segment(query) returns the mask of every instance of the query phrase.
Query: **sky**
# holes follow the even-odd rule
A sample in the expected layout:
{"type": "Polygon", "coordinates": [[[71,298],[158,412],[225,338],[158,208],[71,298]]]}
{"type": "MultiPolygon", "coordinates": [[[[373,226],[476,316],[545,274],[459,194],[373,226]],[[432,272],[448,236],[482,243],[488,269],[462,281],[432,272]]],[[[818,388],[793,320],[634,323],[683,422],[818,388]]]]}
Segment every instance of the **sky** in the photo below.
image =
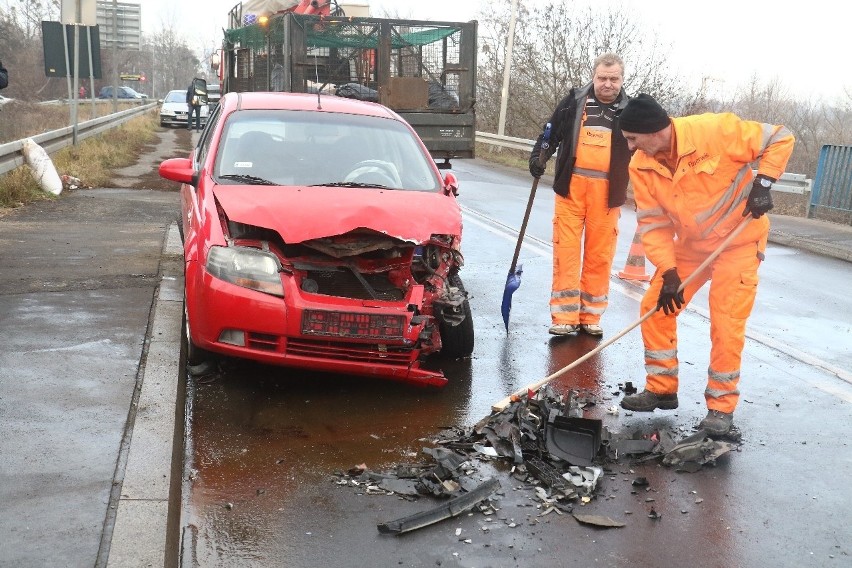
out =
{"type": "MultiPolygon", "coordinates": [[[[727,95],[747,83],[755,73],[761,83],[777,80],[794,96],[832,101],[844,97],[844,88],[852,94],[852,77],[848,68],[849,36],[852,30],[834,0],[811,0],[805,3],[788,0],[718,0],[698,4],[681,0],[570,0],[572,6],[592,2],[596,6],[622,7],[642,21],[643,28],[656,35],[661,46],[670,49],[669,63],[675,71],[686,77],[693,89],[697,89],[703,77],[708,81],[709,94],[727,95]]],[[[188,42],[200,52],[211,52],[219,46],[229,10],[237,4],[237,0],[141,0],[143,32],[153,32],[167,24],[185,30],[188,42]]],[[[400,17],[449,21],[466,21],[477,18],[479,7],[490,0],[368,0],[374,16],[387,13],[400,17]]],[[[544,5],[548,0],[521,0],[530,5],[544,5]]],[[[626,61],[628,75],[630,62],[626,61]]]]}

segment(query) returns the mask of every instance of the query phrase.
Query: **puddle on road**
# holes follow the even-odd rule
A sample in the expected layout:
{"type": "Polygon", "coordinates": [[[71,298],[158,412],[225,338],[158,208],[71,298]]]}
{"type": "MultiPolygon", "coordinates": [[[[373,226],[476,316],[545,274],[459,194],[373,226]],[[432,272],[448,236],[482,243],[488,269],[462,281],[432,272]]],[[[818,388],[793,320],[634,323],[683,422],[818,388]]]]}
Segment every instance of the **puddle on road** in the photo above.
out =
{"type": "MultiPolygon", "coordinates": [[[[484,396],[471,392],[470,361],[443,361],[442,366],[453,379],[443,390],[414,389],[406,385],[351,376],[317,375],[247,363],[230,367],[211,381],[197,380],[189,444],[194,451],[189,461],[194,477],[190,509],[200,511],[240,499],[253,501],[259,492],[278,501],[305,484],[326,482],[330,474],[362,463],[375,470],[397,463],[421,459],[421,449],[446,426],[476,423],[483,416],[471,416],[471,401],[484,396]]],[[[599,364],[589,361],[553,381],[557,390],[581,389],[592,397],[599,395],[605,383],[599,364]]],[[[549,343],[548,374],[558,370],[595,346],[597,339],[583,336],[567,342],[556,338],[549,343]]]]}

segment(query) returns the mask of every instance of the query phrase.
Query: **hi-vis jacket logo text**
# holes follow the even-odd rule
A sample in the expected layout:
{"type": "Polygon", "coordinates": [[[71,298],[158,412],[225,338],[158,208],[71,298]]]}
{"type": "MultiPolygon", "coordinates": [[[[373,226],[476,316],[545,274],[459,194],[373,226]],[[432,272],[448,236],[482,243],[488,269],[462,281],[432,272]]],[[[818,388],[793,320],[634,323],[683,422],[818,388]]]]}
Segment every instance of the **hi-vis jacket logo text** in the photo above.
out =
{"type": "Polygon", "coordinates": [[[710,154],[706,153],[705,154],[698,158],[694,160],[688,162],[689,167],[692,168],[705,161],[710,158],[710,154]]]}

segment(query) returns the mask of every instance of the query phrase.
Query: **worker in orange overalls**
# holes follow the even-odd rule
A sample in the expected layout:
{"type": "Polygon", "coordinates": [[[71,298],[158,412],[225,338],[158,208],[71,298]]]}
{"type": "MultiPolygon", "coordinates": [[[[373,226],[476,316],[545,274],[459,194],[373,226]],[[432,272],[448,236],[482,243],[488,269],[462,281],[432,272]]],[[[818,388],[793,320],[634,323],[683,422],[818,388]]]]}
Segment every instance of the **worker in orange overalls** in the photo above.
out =
{"type": "Polygon", "coordinates": [[[635,150],[629,169],[634,191],[639,229],[646,254],[657,270],[641,303],[641,314],[657,309],[641,326],[645,350],[646,384],[644,392],[624,397],[621,407],[639,412],[676,408],[679,374],[676,317],[708,279],[712,280],[709,295],[711,350],[705,398],[709,413],[698,426],[711,435],[723,436],[730,431],[739,397],[738,387],[746,323],[754,304],[758,281],[757,269],[763,259],[769,231],[768,211],[773,207],[770,187],[784,171],[795,141],[787,127],[743,120],[731,113],[705,114],[671,119],[659,104],[647,94],[640,94],[627,104],[620,117],[621,128],[631,150],[635,150]],[[752,218],[742,232],[693,280],[680,290],[681,284],[725,239],[748,215],[752,218]]]}
{"type": "Polygon", "coordinates": [[[597,337],[604,333],[599,321],[608,304],[609,280],[617,240],[620,206],[625,203],[630,152],[618,126],[617,115],[629,99],[623,89],[624,64],[619,56],[610,53],[599,56],[593,63],[593,80],[580,88],[573,88],[556,108],[550,120],[552,136],[549,147],[542,153],[543,135],[539,137],[530,155],[529,168],[532,175],[537,178],[544,174],[546,161],[558,149],[553,188],[556,194],[553,224],[553,275],[550,307],[552,324],[548,333],[561,336],[575,335],[581,330],[597,337]]]}

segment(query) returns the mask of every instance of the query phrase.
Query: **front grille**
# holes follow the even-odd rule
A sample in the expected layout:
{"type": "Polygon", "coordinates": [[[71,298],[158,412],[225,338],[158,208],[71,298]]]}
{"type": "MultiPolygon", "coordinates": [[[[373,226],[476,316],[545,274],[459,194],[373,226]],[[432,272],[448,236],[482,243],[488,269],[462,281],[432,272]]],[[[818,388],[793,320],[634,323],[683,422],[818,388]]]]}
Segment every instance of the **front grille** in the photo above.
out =
{"type": "Polygon", "coordinates": [[[376,344],[350,344],[327,341],[299,339],[290,339],[287,344],[287,352],[291,355],[344,361],[369,362],[378,365],[407,365],[411,363],[412,355],[412,349],[407,347],[384,348],[376,344]]]}
{"type": "Polygon", "coordinates": [[[247,335],[247,346],[254,349],[268,351],[278,351],[278,336],[276,335],[249,332],[247,335]]]}
{"type": "MultiPolygon", "coordinates": [[[[316,282],[318,286],[317,294],[365,300],[374,299],[362,282],[350,270],[309,270],[306,277],[316,282]]],[[[385,274],[364,274],[363,277],[376,294],[376,299],[387,301],[400,301],[404,299],[404,292],[396,287],[390,282],[385,274]]]]}

